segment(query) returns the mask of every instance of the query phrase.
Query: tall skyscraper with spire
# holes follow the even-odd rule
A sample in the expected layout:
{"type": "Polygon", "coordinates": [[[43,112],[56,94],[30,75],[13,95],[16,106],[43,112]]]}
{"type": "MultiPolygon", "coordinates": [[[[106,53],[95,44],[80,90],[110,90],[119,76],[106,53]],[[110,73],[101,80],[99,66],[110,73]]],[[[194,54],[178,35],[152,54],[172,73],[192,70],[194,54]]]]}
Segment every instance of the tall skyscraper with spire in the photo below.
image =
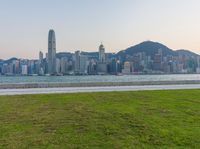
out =
{"type": "Polygon", "coordinates": [[[50,30],[49,32],[48,39],[48,73],[51,74],[55,74],[56,72],[56,41],[55,34],[54,30],[50,30]]]}

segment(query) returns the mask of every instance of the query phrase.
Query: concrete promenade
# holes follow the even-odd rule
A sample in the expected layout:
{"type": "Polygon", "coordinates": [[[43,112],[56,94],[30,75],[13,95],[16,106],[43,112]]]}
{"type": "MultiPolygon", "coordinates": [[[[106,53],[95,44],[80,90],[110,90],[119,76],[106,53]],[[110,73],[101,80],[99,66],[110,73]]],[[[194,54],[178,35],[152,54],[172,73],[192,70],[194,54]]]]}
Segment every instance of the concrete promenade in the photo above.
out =
{"type": "Polygon", "coordinates": [[[172,85],[144,85],[126,86],[106,86],[82,87],[65,87],[47,88],[31,88],[7,89],[0,89],[0,95],[17,95],[36,94],[47,94],[64,93],[73,93],[92,92],[102,92],[121,91],[136,91],[155,90],[167,90],[186,89],[200,89],[200,84],[184,84],[180,85],[174,84],[170,84],[172,85]]]}
{"type": "Polygon", "coordinates": [[[171,80],[173,81],[144,81],[126,82],[96,82],[78,83],[31,83],[23,84],[25,83],[13,84],[1,84],[0,82],[0,89],[16,89],[39,88],[60,88],[77,87],[107,87],[112,86],[110,87],[117,86],[137,86],[154,85],[174,85],[191,84],[200,84],[200,80],[189,80],[179,81],[175,81],[171,80]]]}

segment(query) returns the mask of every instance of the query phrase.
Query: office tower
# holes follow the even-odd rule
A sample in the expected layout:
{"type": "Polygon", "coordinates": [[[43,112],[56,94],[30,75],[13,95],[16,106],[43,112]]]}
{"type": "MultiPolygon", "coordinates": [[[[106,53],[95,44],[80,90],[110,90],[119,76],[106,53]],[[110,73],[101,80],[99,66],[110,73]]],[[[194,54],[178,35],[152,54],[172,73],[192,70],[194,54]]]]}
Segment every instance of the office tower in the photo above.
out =
{"type": "Polygon", "coordinates": [[[35,61],[33,60],[31,60],[27,62],[26,61],[22,62],[25,66],[26,63],[28,63],[28,74],[32,74],[30,75],[36,74],[35,65],[35,61]]]}
{"type": "Polygon", "coordinates": [[[82,55],[80,53],[80,51],[76,51],[75,54],[75,74],[87,74],[88,72],[88,64],[89,66],[88,57],[84,55],[82,55]]]}
{"type": "Polygon", "coordinates": [[[22,65],[22,69],[21,67],[22,71],[21,74],[24,75],[28,75],[28,66],[26,65],[22,65]]]}
{"type": "Polygon", "coordinates": [[[20,68],[19,64],[20,66],[19,60],[14,60],[13,63],[14,67],[13,65],[13,73],[15,74],[19,74],[20,70],[19,66],[20,68]]]}
{"type": "Polygon", "coordinates": [[[99,60],[97,68],[98,74],[107,74],[107,66],[106,62],[105,49],[102,43],[99,47],[99,60]]]}
{"type": "Polygon", "coordinates": [[[80,51],[76,51],[75,54],[75,72],[76,74],[79,73],[80,69],[80,51]]]}
{"type": "Polygon", "coordinates": [[[48,73],[51,74],[55,74],[56,72],[56,41],[55,34],[54,30],[50,30],[49,32],[48,39],[48,73]]]}
{"type": "Polygon", "coordinates": [[[48,62],[48,53],[46,53],[45,56],[46,62],[48,62]]]}
{"type": "Polygon", "coordinates": [[[62,74],[66,74],[68,71],[68,58],[64,57],[62,58],[61,59],[61,63],[60,61],[61,65],[61,72],[62,74]]]}
{"type": "Polygon", "coordinates": [[[60,74],[61,66],[61,64],[60,59],[56,58],[56,73],[59,74],[60,74]]]}
{"type": "Polygon", "coordinates": [[[100,63],[104,63],[106,61],[105,54],[105,49],[102,43],[99,47],[99,61],[100,63]]]}
{"type": "Polygon", "coordinates": [[[161,71],[162,69],[162,55],[158,53],[154,55],[154,62],[153,67],[154,65],[154,70],[161,71]]]}
{"type": "Polygon", "coordinates": [[[88,70],[88,74],[92,75],[96,75],[97,73],[97,64],[95,60],[93,59],[89,61],[88,70]]]}
{"type": "Polygon", "coordinates": [[[115,59],[112,59],[109,66],[111,66],[109,68],[111,69],[109,70],[111,74],[115,74],[115,75],[119,73],[120,72],[119,68],[120,70],[120,61],[114,58],[115,59]]]}
{"type": "Polygon", "coordinates": [[[97,70],[98,74],[103,75],[107,74],[108,72],[107,64],[105,63],[98,63],[97,70]]]}
{"type": "Polygon", "coordinates": [[[43,58],[43,54],[40,50],[39,55],[39,62],[42,63],[43,58]]]}
{"type": "Polygon", "coordinates": [[[88,61],[88,57],[84,55],[80,55],[80,72],[78,73],[83,74],[88,74],[88,68],[89,62],[88,61]]]}
{"type": "Polygon", "coordinates": [[[45,66],[44,65],[44,59],[43,61],[44,57],[44,56],[42,52],[40,50],[39,55],[39,60],[36,64],[36,66],[37,72],[36,70],[37,74],[42,75],[44,75],[45,66]]]}

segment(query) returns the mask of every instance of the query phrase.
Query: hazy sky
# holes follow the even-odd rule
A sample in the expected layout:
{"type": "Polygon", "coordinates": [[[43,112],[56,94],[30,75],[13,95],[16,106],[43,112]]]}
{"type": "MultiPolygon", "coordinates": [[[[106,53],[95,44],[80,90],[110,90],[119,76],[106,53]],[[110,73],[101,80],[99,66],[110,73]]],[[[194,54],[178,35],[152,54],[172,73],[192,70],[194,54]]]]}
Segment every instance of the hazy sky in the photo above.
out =
{"type": "Polygon", "coordinates": [[[76,50],[97,51],[99,44],[103,42],[108,52],[116,52],[123,49],[146,40],[151,40],[160,42],[167,45],[171,48],[176,49],[189,49],[200,54],[200,0],[0,0],[0,58],[4,59],[15,56],[19,58],[38,58],[38,53],[41,49],[45,54],[47,51],[47,42],[48,30],[52,28],[55,30],[57,42],[57,51],[66,51],[73,52],[76,50]]]}

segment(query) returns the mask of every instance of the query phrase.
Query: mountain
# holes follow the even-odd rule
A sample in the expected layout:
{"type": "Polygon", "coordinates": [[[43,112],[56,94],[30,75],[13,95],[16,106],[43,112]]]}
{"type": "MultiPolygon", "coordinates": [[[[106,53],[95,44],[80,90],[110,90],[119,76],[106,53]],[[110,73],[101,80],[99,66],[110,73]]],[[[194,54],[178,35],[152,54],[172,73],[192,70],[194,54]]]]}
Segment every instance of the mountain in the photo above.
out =
{"type": "Polygon", "coordinates": [[[200,56],[200,55],[197,54],[188,50],[180,49],[182,50],[176,50],[175,52],[179,55],[186,56],[195,57],[200,56]]]}
{"type": "Polygon", "coordinates": [[[146,53],[146,55],[151,56],[153,57],[157,52],[158,54],[158,50],[161,49],[162,49],[163,56],[171,55],[174,56],[179,56],[177,55],[184,56],[195,57],[200,56],[200,55],[197,54],[188,50],[180,49],[182,50],[176,50],[176,51],[171,49],[164,45],[160,43],[151,41],[146,41],[144,42],[143,42],[137,45],[130,47],[125,50],[121,51],[117,53],[117,57],[119,57],[123,59],[125,59],[127,55],[132,55],[137,53],[142,52],[146,53]]]}
{"type": "Polygon", "coordinates": [[[158,54],[158,50],[162,48],[163,56],[170,55],[175,55],[173,56],[177,55],[177,53],[171,49],[164,45],[160,43],[151,41],[146,41],[144,42],[143,42],[137,45],[130,47],[125,50],[121,51],[118,54],[117,52],[117,56],[122,58],[122,59],[126,57],[126,55],[132,55],[137,53],[142,52],[146,53],[146,55],[151,56],[153,57],[157,52],[158,54]]]}

